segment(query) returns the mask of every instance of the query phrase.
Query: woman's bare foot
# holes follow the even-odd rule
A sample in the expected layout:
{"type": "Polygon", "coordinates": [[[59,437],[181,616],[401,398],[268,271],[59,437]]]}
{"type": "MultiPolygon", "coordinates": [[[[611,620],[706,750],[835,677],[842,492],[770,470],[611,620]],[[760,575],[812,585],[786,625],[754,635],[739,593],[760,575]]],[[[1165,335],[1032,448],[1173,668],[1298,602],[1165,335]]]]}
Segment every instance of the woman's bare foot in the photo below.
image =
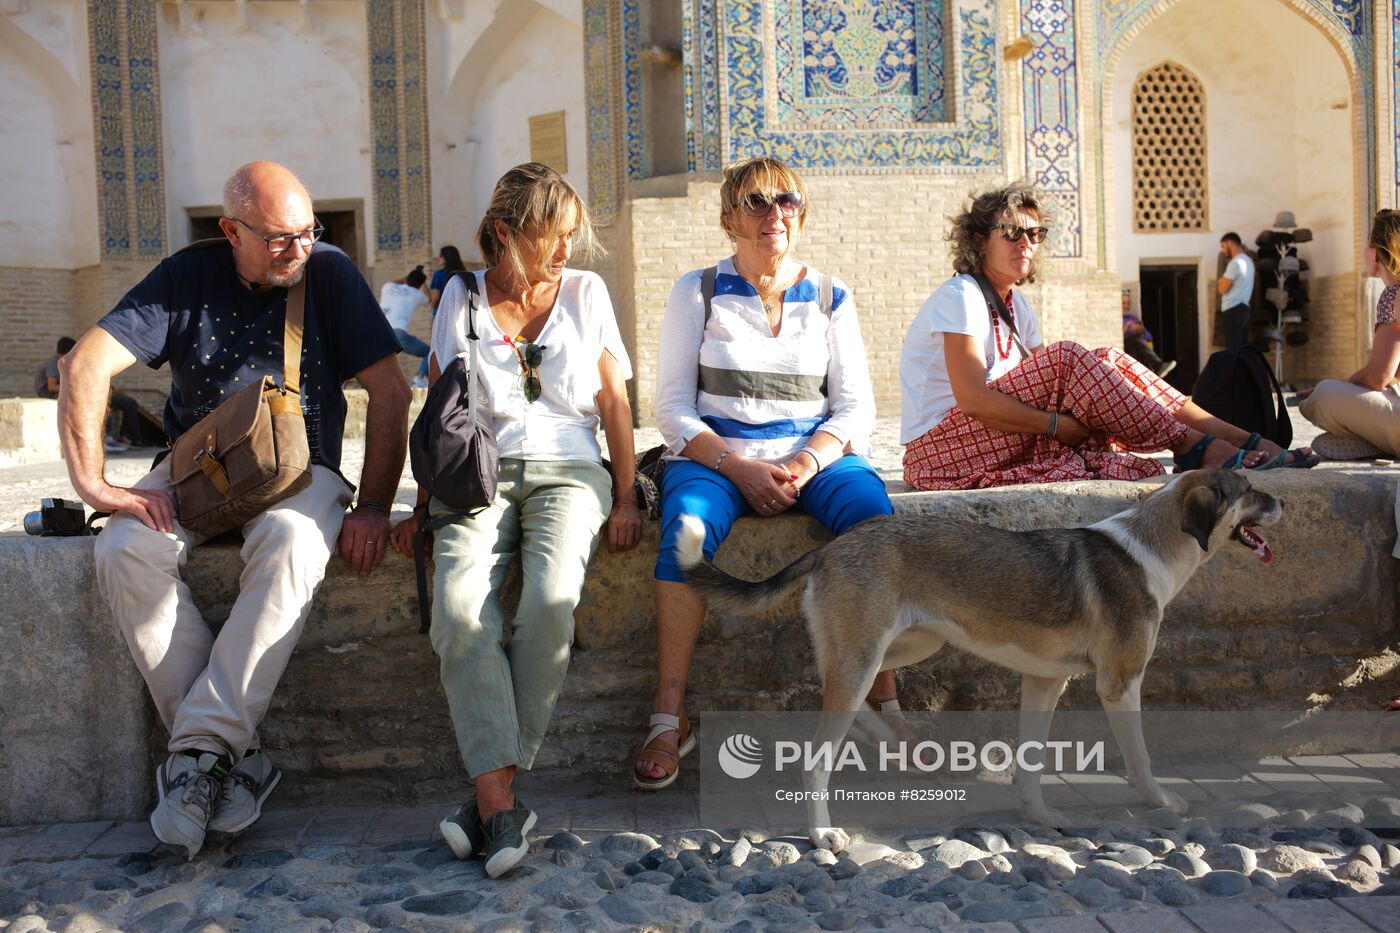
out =
{"type": "MultiPolygon", "coordinates": [[[[1217,437],[1206,449],[1201,466],[1209,468],[1224,466],[1228,463],[1233,463],[1241,451],[1239,447],[1217,437]]],[[[1263,462],[1268,456],[1257,450],[1244,452],[1244,456],[1241,462],[1244,467],[1249,468],[1263,462]]]]}

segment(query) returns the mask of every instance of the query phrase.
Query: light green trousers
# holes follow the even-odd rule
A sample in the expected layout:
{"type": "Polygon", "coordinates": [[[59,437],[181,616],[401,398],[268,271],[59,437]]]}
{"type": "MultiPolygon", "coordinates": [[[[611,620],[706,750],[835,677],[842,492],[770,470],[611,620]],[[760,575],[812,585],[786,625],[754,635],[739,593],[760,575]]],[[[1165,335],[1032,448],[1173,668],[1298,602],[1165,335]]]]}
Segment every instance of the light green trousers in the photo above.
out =
{"type": "MultiPolygon", "coordinates": [[[[529,769],[539,749],[566,675],[573,635],[573,612],[579,600],[586,570],[611,504],[611,477],[601,465],[586,461],[530,461],[501,459],[496,500],[489,508],[437,531],[433,551],[435,570],[430,638],[440,661],[440,672],[462,758],[470,777],[511,765],[529,769]],[[508,635],[500,594],[510,563],[519,554],[522,568],[522,595],[508,635]]],[[[435,499],[430,507],[435,515],[450,510],[435,499]]]]}

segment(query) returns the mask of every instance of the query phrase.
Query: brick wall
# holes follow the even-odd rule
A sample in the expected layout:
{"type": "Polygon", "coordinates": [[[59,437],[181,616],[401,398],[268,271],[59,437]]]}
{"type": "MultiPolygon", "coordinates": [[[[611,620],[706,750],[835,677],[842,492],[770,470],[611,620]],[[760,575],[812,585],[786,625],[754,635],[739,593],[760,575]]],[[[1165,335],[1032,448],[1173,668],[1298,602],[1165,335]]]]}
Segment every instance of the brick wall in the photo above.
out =
{"type": "MultiPolygon", "coordinates": [[[[806,229],[797,249],[798,258],[845,281],[852,289],[858,306],[880,416],[898,416],[900,405],[898,366],[903,340],[910,322],[930,293],[952,273],[945,241],[948,217],[960,210],[967,192],[1001,180],[992,176],[825,175],[805,178],[813,204],[806,229]]],[[[686,271],[707,266],[733,252],[718,223],[718,180],[696,180],[673,196],[635,196],[606,238],[614,263],[604,272],[633,357],[639,422],[651,424],[661,319],[673,283],[686,271]]],[[[1044,280],[1026,290],[1048,339],[1074,339],[1092,346],[1121,343],[1117,276],[1085,271],[1073,263],[1046,262],[1044,280]]]]}
{"type": "Polygon", "coordinates": [[[0,317],[6,336],[6,351],[0,361],[0,396],[30,396],[34,395],[33,374],[40,364],[53,354],[56,341],[63,336],[74,336],[74,311],[76,303],[75,274],[70,270],[0,267],[0,317]]]}

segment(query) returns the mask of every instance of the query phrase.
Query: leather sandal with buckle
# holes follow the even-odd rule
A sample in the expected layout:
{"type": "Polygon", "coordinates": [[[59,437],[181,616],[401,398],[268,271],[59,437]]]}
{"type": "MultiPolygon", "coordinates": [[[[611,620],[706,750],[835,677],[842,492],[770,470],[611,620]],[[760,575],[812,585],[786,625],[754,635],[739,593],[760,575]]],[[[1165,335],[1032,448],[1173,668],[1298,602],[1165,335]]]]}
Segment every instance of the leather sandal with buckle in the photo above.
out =
{"type": "Polygon", "coordinates": [[[657,790],[670,786],[678,777],[680,760],[694,749],[696,741],[690,722],[685,716],[656,712],[649,719],[650,730],[645,744],[634,762],[633,775],[634,785],[643,790],[657,790]],[[637,771],[636,764],[643,761],[653,762],[665,772],[661,778],[644,777],[637,771]],[[678,733],[677,747],[674,751],[658,740],[669,731],[678,733]]]}

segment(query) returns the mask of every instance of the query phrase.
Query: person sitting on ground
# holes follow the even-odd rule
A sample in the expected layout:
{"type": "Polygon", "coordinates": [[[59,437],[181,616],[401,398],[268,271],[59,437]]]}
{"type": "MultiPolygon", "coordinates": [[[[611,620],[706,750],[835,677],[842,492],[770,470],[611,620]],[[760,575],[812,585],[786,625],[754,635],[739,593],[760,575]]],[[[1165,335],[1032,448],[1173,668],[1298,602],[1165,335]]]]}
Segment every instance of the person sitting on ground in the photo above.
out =
{"type": "Polygon", "coordinates": [[[1164,379],[1176,366],[1176,361],[1164,361],[1156,352],[1152,333],[1148,331],[1142,320],[1131,312],[1131,293],[1124,289],[1122,299],[1123,303],[1122,324],[1124,349],[1135,359],[1164,379]]]}
{"type": "MultiPolygon", "coordinates": [[[[107,416],[104,420],[104,451],[110,453],[127,451],[130,446],[145,446],[144,411],[138,400],[114,388],[109,395],[107,416]]],[[[55,354],[42,364],[35,375],[35,395],[41,398],[57,399],[60,392],[61,376],[60,362],[77,343],[73,338],[65,336],[58,339],[55,354]]]]}
{"type": "Polygon", "coordinates": [[[381,290],[380,305],[403,351],[422,360],[413,387],[424,387],[427,383],[429,344],[407,331],[414,313],[419,308],[429,304],[429,297],[422,288],[428,278],[419,264],[403,278],[386,283],[381,290]]]}
{"type": "Polygon", "coordinates": [[[1029,184],[1014,183],[975,195],[967,208],[953,219],[949,237],[955,275],[933,292],[910,326],[900,359],[904,480],[916,489],[960,489],[1099,478],[1134,480],[1161,474],[1157,462],[1131,454],[1172,450],[1180,470],[1203,466],[1250,467],[1312,465],[1310,450],[1283,451],[1278,445],[1213,417],[1121,350],[1112,347],[1091,351],[1068,340],[1045,346],[1031,305],[1017,287],[1037,279],[1039,248],[1050,232],[1051,217],[1045,195],[1029,184]]]}
{"type": "MultiPolygon", "coordinates": [[[[670,449],[661,482],[662,522],[655,591],[659,677],[645,743],[635,762],[633,783],[647,791],[667,787],[677,779],[680,760],[696,743],[683,709],[689,667],[706,609],[705,601],[684,581],[676,551],[682,516],[697,516],[705,526],[704,554],[711,559],[740,515],[777,516],[796,506],[838,536],[865,518],[893,513],[883,482],[863,456],[876,411],[855,304],[848,286],[801,263],[791,254],[809,215],[805,185],[789,167],[772,158],[747,158],[725,168],[720,193],[720,224],[736,251],[711,270],[688,272],[673,287],[661,325],[656,412],[658,426],[670,449]],[[706,277],[713,273],[712,301],[705,301],[706,277]]],[[[898,717],[893,671],[879,673],[868,700],[876,709],[898,717]]]]}
{"type": "Polygon", "coordinates": [[[1375,215],[1362,261],[1364,275],[1381,278],[1385,286],[1377,304],[1371,352],[1368,362],[1345,380],[1324,379],[1304,398],[1300,410],[1304,417],[1324,431],[1313,443],[1319,453],[1331,459],[1345,460],[1377,457],[1400,458],[1400,353],[1400,323],[1396,319],[1396,300],[1400,293],[1400,210],[1383,210],[1375,215]]]}
{"type": "Polygon", "coordinates": [[[258,161],[239,168],[224,186],[220,228],[229,243],[170,256],[158,265],[63,357],[59,412],[62,447],[73,488],[92,508],[113,513],[94,546],[96,580],[169,733],[168,756],[156,770],[156,807],[149,820],[156,837],[194,857],[210,832],[233,834],[253,824],[281,775],[261,747],[257,731],[301,632],[330,558],[337,550],[356,574],[367,575],[379,564],[389,539],[388,514],[403,466],[410,392],[397,363],[398,345],[361,273],[340,249],[321,243],[309,193],[289,168],[258,161]],[[132,487],[115,487],[105,480],[100,425],[112,376],[139,361],[155,369],[169,363],[172,385],[164,416],[172,442],[249,383],[281,378],[288,290],[305,279],[301,379],[311,477],[308,487],[275,503],[242,526],[240,590],[217,636],[203,618],[181,576],[190,549],[204,542],[179,522],[169,464],[162,463],[132,487]],[[346,403],[340,385],[353,376],[369,394],[358,505],[346,515],[354,490],[339,472],[346,403]]]}
{"type": "MultiPolygon", "coordinates": [[[[430,632],[461,756],[473,788],[468,800],[438,827],[458,859],[484,854],[486,874],[498,878],[524,858],[535,816],[512,789],[517,770],[533,766],[565,679],[585,572],[605,524],[611,551],[629,550],[640,541],[641,521],[634,486],[634,436],[626,383],[632,373],[605,285],[598,274],[566,268],[577,243],[588,256],[595,242],[587,207],[573,187],[554,170],[536,161],[511,168],[497,183],[476,238],[491,268],[471,275],[478,296],[469,307],[465,276],[447,282],[434,328],[429,379],[436,383],[444,365],[469,355],[469,314],[478,336],[476,356],[486,379],[499,458],[498,490],[493,504],[471,515],[461,515],[436,533],[430,632]],[[501,596],[509,567],[520,556],[521,596],[508,624],[501,596]],[[604,468],[597,433],[601,421],[611,456],[611,474],[604,468]]],[[[408,556],[423,514],[443,515],[454,511],[420,489],[414,514],[394,528],[394,547],[408,556]]]]}

